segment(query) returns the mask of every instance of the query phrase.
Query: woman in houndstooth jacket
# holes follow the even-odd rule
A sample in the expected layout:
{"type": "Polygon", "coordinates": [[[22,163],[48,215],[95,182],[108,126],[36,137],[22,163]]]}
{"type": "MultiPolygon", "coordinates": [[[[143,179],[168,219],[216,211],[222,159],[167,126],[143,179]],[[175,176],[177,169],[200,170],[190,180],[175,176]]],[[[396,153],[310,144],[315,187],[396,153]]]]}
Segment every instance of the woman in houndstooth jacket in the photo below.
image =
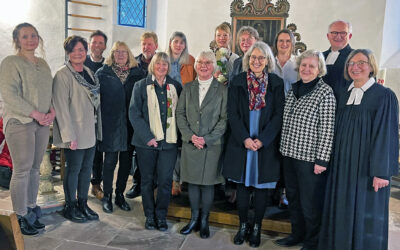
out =
{"type": "Polygon", "coordinates": [[[320,78],[326,73],[325,60],[319,51],[309,50],[297,57],[297,67],[301,80],[293,84],[286,98],[284,110],[280,150],[283,156],[283,168],[287,195],[291,215],[292,233],[287,237],[274,242],[282,246],[292,246],[304,241],[303,249],[316,249],[318,241],[318,236],[320,228],[322,207],[326,180],[326,175],[325,171],[328,164],[332,148],[336,102],[332,89],[320,78]]]}

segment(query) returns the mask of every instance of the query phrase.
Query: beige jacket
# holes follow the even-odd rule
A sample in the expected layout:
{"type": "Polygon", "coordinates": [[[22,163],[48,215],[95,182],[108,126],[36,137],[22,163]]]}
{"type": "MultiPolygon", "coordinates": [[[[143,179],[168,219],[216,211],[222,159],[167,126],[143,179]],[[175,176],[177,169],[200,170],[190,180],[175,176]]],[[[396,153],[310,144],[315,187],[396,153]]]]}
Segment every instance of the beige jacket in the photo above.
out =
{"type": "MultiPolygon", "coordinates": [[[[95,114],[95,109],[90,100],[87,92],[83,86],[81,86],[67,67],[63,65],[57,72],[53,81],[53,98],[52,103],[56,112],[56,119],[54,120],[53,137],[53,144],[58,147],[64,148],[68,148],[71,141],[77,140],[77,149],[86,149],[94,146],[96,142],[96,136],[99,141],[102,137],[101,128],[101,119],[100,108],[99,106],[97,114],[95,114]]],[[[86,70],[92,78],[94,78],[92,73],[85,65],[83,70],[86,70]]]]}

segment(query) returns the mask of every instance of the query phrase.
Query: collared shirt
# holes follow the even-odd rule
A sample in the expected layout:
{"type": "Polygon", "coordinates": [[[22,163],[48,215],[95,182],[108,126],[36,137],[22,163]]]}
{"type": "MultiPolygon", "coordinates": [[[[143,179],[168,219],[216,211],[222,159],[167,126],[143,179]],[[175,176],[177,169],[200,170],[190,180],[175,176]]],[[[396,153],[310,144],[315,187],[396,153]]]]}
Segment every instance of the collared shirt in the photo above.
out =
{"type": "Polygon", "coordinates": [[[351,91],[349,98],[346,104],[347,105],[358,105],[361,103],[363,96],[364,92],[368,90],[375,82],[375,79],[371,77],[361,88],[357,88],[354,86],[354,82],[352,82],[348,89],[348,91],[352,90],[351,91]]]}
{"type": "Polygon", "coordinates": [[[181,84],[182,84],[181,76],[180,72],[181,66],[179,63],[179,59],[172,62],[171,63],[171,70],[169,74],[169,76],[173,79],[177,81],[181,84]]]}
{"type": "Polygon", "coordinates": [[[331,51],[328,55],[326,59],[326,65],[333,65],[336,61],[340,53],[340,51],[331,51]]]}
{"type": "Polygon", "coordinates": [[[283,67],[280,65],[277,57],[275,57],[276,61],[276,66],[274,72],[276,74],[283,79],[284,83],[284,89],[285,97],[291,88],[293,83],[297,82],[298,78],[298,73],[296,70],[296,57],[293,55],[291,55],[290,59],[285,63],[283,67]]]}

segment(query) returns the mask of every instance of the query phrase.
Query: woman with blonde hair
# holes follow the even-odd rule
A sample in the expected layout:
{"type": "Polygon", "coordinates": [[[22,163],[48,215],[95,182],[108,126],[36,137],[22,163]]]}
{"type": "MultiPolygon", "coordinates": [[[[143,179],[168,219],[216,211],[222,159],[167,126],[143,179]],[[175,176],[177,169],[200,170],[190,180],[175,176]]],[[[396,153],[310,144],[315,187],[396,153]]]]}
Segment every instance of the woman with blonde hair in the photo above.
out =
{"type": "Polygon", "coordinates": [[[234,62],[239,56],[231,51],[231,41],[232,37],[231,32],[231,28],[228,23],[224,22],[215,28],[215,46],[213,50],[216,56],[217,63],[218,67],[214,75],[220,83],[227,83],[230,72],[233,70],[233,66],[234,62]]]}
{"type": "Polygon", "coordinates": [[[102,201],[103,205],[103,211],[109,213],[113,212],[112,198],[114,170],[118,161],[119,163],[115,194],[115,204],[125,211],[129,211],[130,207],[124,198],[123,192],[125,191],[127,181],[131,167],[134,147],[130,143],[133,133],[133,129],[129,121],[128,112],[132,91],[135,83],[144,77],[143,72],[138,68],[138,64],[128,46],[124,42],[118,41],[113,44],[109,57],[105,61],[105,65],[96,72],[96,76],[99,78],[102,116],[102,123],[103,139],[98,145],[98,150],[104,153],[103,181],[104,197],[102,201]]]}

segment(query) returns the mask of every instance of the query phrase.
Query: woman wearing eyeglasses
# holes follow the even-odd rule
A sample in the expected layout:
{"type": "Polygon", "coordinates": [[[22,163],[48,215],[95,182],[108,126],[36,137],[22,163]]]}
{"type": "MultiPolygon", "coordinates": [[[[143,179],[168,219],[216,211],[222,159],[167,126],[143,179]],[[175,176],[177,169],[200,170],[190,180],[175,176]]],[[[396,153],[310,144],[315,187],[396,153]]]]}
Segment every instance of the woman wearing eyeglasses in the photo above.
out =
{"type": "Polygon", "coordinates": [[[293,84],[286,97],[283,120],[280,148],[283,158],[283,168],[286,187],[286,193],[289,204],[290,217],[292,228],[291,234],[287,237],[275,241],[277,245],[289,247],[303,242],[303,249],[316,249],[318,242],[326,178],[326,171],[332,150],[336,102],[332,89],[321,78],[326,72],[325,62],[322,53],[314,50],[307,50],[297,58],[297,64],[300,80],[293,84]]]}
{"type": "Polygon", "coordinates": [[[375,58],[370,50],[358,49],[352,52],[347,59],[344,74],[345,79],[352,81],[346,92],[339,97],[336,121],[335,145],[329,171],[322,227],[320,235],[319,249],[341,249],[367,250],[388,248],[388,205],[390,193],[390,178],[398,174],[398,155],[399,151],[398,134],[398,102],[395,94],[389,89],[378,84],[375,79],[378,68],[375,58]]]}
{"type": "Polygon", "coordinates": [[[217,66],[215,57],[213,51],[202,51],[195,62],[195,67],[198,77],[196,80],[185,85],[181,94],[176,111],[177,117],[177,124],[182,136],[181,177],[183,181],[188,183],[188,190],[191,207],[191,221],[180,232],[185,235],[200,226],[200,238],[208,238],[210,234],[209,230],[208,221],[209,214],[214,198],[214,185],[224,182],[221,172],[221,158],[227,121],[227,115],[226,111],[227,101],[227,86],[217,81],[213,76],[217,66]]]}
{"type": "Polygon", "coordinates": [[[267,205],[271,203],[272,194],[280,175],[279,135],[281,130],[284,101],[284,92],[282,79],[270,72],[274,71],[275,63],[272,52],[268,45],[263,42],[256,42],[245,54],[243,60],[243,72],[236,76],[230,84],[228,95],[228,119],[231,130],[227,144],[223,169],[223,175],[229,180],[237,183],[237,206],[239,214],[240,224],[239,230],[234,238],[234,243],[240,246],[247,238],[251,247],[258,247],[260,243],[261,224],[267,205]],[[250,202],[250,195],[253,190],[255,194],[254,198],[255,214],[254,223],[249,227],[248,214],[250,202]]]}
{"type": "Polygon", "coordinates": [[[105,65],[96,72],[100,83],[100,89],[103,139],[98,146],[98,150],[104,153],[103,182],[104,196],[102,202],[104,212],[109,213],[113,212],[112,196],[114,171],[117,163],[119,160],[119,165],[115,193],[115,204],[121,209],[125,211],[130,211],[130,205],[125,201],[123,193],[125,189],[132,163],[133,151],[134,149],[130,142],[133,134],[133,129],[129,121],[128,111],[134,84],[144,77],[142,71],[138,68],[138,64],[128,46],[123,42],[118,41],[114,43],[109,56],[105,61],[105,65]]]}

